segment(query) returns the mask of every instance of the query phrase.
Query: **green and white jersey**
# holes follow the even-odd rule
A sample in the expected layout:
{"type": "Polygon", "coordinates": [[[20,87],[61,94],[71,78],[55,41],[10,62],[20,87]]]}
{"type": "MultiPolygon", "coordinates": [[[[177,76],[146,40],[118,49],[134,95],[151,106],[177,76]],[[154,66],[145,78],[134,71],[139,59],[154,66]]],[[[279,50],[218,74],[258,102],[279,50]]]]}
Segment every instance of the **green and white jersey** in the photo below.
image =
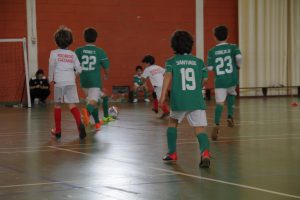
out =
{"type": "Polygon", "coordinates": [[[171,100],[171,109],[174,111],[191,111],[200,109],[201,110],[205,110],[206,108],[205,102],[202,95],[202,80],[208,77],[207,70],[202,60],[190,54],[186,54],[184,55],[176,55],[169,59],[166,63],[166,73],[172,73],[171,100]]]}
{"type": "Polygon", "coordinates": [[[136,74],[135,76],[134,74],[133,82],[138,85],[140,86],[144,84],[141,76],[140,76],[136,74]]]}
{"type": "Polygon", "coordinates": [[[108,58],[104,50],[95,46],[96,45],[86,44],[88,45],[79,48],[75,50],[75,52],[81,64],[83,70],[81,74],[80,75],[80,79],[81,87],[84,88],[102,88],[101,69],[102,66],[104,69],[108,69],[110,63],[108,58]]]}
{"type": "Polygon", "coordinates": [[[223,43],[221,43],[210,50],[208,54],[207,65],[209,69],[209,70],[213,70],[215,73],[215,88],[228,88],[234,86],[235,86],[239,83],[238,76],[238,70],[236,60],[236,56],[240,54],[241,54],[240,50],[237,45],[233,44],[223,43]]]}

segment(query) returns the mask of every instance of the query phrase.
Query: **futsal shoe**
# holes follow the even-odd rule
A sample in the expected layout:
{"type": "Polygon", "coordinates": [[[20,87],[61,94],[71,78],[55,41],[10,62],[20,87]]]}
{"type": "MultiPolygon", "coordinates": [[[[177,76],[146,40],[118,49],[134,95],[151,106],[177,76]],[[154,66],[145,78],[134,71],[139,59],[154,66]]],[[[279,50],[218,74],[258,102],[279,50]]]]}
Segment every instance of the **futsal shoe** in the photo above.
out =
{"type": "Polygon", "coordinates": [[[165,117],[169,116],[170,113],[168,111],[167,113],[163,113],[160,117],[160,119],[164,119],[165,117]]]}
{"type": "Polygon", "coordinates": [[[101,129],[101,124],[102,126],[101,122],[97,123],[95,125],[95,130],[98,131],[101,129]]]}
{"type": "Polygon", "coordinates": [[[84,139],[86,137],[86,133],[84,124],[81,123],[78,128],[79,134],[80,139],[84,139]]]}
{"type": "Polygon", "coordinates": [[[170,162],[176,162],[178,158],[177,157],[177,153],[175,152],[171,154],[167,153],[163,158],[163,161],[170,162]]]}
{"type": "Polygon", "coordinates": [[[199,164],[199,167],[202,168],[209,168],[210,166],[210,156],[211,158],[210,153],[208,150],[204,150],[202,154],[201,155],[201,160],[199,164]]]}
{"type": "Polygon", "coordinates": [[[211,137],[213,141],[216,141],[218,139],[218,135],[220,131],[220,129],[219,125],[217,125],[213,128],[212,132],[211,137]]]}
{"type": "Polygon", "coordinates": [[[138,101],[138,99],[136,97],[133,101],[133,103],[137,103],[138,101]]]}
{"type": "Polygon", "coordinates": [[[234,127],[234,121],[232,117],[229,117],[227,120],[227,126],[230,127],[234,127]]]}
{"type": "Polygon", "coordinates": [[[156,113],[157,114],[158,113],[158,109],[152,108],[152,111],[156,113]]]}
{"type": "Polygon", "coordinates": [[[103,117],[102,120],[105,124],[111,122],[111,121],[115,121],[115,119],[113,117],[109,116],[107,117],[103,117]]]}
{"type": "Polygon", "coordinates": [[[61,137],[61,132],[56,132],[55,128],[51,129],[51,134],[57,138],[55,139],[60,139],[61,137]]]}
{"type": "Polygon", "coordinates": [[[88,125],[90,121],[90,118],[88,110],[85,108],[83,108],[82,111],[83,122],[85,126],[89,126],[88,125]]]}
{"type": "Polygon", "coordinates": [[[146,98],[143,100],[147,103],[149,103],[151,101],[147,98],[146,98]]]}

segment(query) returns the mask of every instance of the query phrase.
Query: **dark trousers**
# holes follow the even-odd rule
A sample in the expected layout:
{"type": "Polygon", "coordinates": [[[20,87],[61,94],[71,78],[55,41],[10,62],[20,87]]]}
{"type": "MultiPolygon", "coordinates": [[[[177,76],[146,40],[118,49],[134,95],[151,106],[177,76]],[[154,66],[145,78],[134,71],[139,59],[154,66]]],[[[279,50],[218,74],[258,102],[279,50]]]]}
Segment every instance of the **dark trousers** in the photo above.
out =
{"type": "Polygon", "coordinates": [[[37,98],[41,101],[45,101],[50,94],[50,90],[48,89],[32,89],[31,91],[30,89],[31,101],[32,103],[36,97],[37,98]]]}

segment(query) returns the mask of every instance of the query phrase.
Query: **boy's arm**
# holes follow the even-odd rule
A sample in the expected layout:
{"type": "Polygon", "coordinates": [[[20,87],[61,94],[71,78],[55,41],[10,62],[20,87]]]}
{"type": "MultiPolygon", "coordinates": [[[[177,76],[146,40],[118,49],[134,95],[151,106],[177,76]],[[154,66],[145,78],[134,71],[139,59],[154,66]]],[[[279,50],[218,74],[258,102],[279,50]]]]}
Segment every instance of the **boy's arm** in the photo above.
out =
{"type": "Polygon", "coordinates": [[[166,70],[164,68],[160,67],[160,73],[165,74],[166,70]]]}
{"type": "Polygon", "coordinates": [[[80,64],[79,60],[76,54],[74,52],[74,66],[75,72],[76,74],[80,74],[82,72],[82,68],[80,64]]]}
{"type": "Polygon", "coordinates": [[[160,97],[159,103],[160,105],[164,104],[168,88],[172,79],[173,74],[172,73],[172,64],[168,61],[166,62],[166,66],[165,70],[163,83],[162,90],[161,99],[160,97]]]}
{"type": "Polygon", "coordinates": [[[170,72],[166,72],[164,76],[163,84],[162,89],[161,98],[160,96],[159,103],[160,105],[164,104],[168,88],[172,79],[172,73],[170,72]]]}
{"type": "Polygon", "coordinates": [[[109,68],[105,69],[104,70],[104,80],[107,80],[109,77],[109,68]]]}
{"type": "Polygon", "coordinates": [[[209,51],[207,61],[207,69],[210,71],[214,70],[213,69],[213,58],[212,53],[213,52],[209,51]]]}
{"type": "Polygon", "coordinates": [[[104,72],[104,79],[107,80],[109,75],[109,70],[110,62],[105,51],[103,49],[99,49],[100,51],[100,61],[102,68],[103,66],[104,72]]]}
{"type": "Polygon", "coordinates": [[[146,81],[146,80],[149,76],[149,71],[146,67],[146,69],[144,69],[143,74],[142,72],[141,78],[144,84],[146,81]]]}
{"type": "Polygon", "coordinates": [[[207,69],[202,61],[201,60],[202,65],[201,63],[202,67],[202,86],[204,87],[206,84],[208,80],[208,73],[207,69]]]}
{"type": "Polygon", "coordinates": [[[234,52],[236,63],[239,70],[242,64],[242,55],[240,50],[236,44],[235,47],[234,52]]]}
{"type": "Polygon", "coordinates": [[[50,53],[49,64],[48,75],[48,79],[50,83],[54,80],[54,75],[55,63],[55,59],[53,54],[52,52],[50,53]]]}

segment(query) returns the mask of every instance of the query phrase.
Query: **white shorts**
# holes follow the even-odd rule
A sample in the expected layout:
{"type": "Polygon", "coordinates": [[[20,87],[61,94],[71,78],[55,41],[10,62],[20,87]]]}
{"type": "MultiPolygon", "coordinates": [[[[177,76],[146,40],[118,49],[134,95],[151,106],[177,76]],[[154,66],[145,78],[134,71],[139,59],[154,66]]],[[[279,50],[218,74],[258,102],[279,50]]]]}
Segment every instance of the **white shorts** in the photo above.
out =
{"type": "Polygon", "coordinates": [[[57,103],[79,103],[79,99],[77,91],[77,89],[76,85],[66,85],[68,86],[64,86],[58,87],[54,86],[54,102],[57,103]]]}
{"type": "Polygon", "coordinates": [[[220,103],[225,102],[227,95],[232,95],[236,96],[237,95],[236,90],[236,86],[232,86],[234,87],[224,88],[215,88],[215,98],[217,103],[220,103]]]}
{"type": "Polygon", "coordinates": [[[188,121],[190,125],[190,126],[197,127],[201,126],[202,127],[206,127],[207,125],[206,111],[204,110],[195,110],[193,111],[171,111],[170,115],[170,119],[171,118],[178,120],[178,124],[179,122],[180,124],[185,117],[186,116],[188,121]]]}
{"type": "Polygon", "coordinates": [[[154,89],[155,94],[156,93],[158,101],[160,99],[162,91],[162,87],[159,87],[155,86],[154,89]]]}
{"type": "Polygon", "coordinates": [[[88,101],[93,100],[97,102],[98,102],[100,98],[104,96],[104,94],[101,90],[100,88],[83,88],[83,90],[86,96],[86,100],[88,101]]]}

